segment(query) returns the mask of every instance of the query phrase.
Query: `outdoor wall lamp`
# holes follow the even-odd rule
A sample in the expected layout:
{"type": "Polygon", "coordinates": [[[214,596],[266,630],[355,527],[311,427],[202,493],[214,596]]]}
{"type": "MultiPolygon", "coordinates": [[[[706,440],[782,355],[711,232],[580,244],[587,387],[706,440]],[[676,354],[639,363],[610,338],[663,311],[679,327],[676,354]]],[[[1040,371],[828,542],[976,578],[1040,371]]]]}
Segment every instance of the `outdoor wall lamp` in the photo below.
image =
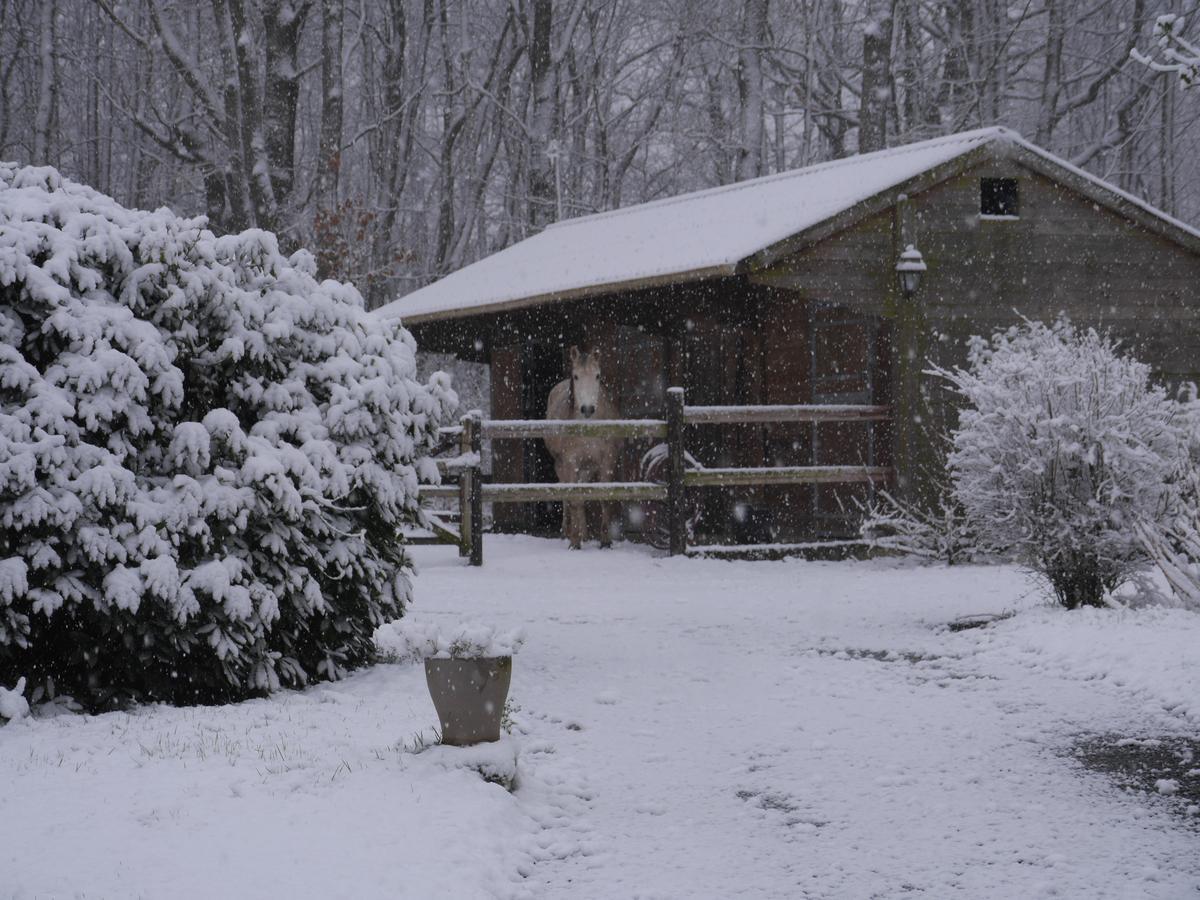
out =
{"type": "Polygon", "coordinates": [[[916,249],[915,245],[909,244],[900,256],[895,268],[897,273],[901,293],[907,299],[912,297],[918,289],[923,275],[927,268],[921,253],[916,249]]]}

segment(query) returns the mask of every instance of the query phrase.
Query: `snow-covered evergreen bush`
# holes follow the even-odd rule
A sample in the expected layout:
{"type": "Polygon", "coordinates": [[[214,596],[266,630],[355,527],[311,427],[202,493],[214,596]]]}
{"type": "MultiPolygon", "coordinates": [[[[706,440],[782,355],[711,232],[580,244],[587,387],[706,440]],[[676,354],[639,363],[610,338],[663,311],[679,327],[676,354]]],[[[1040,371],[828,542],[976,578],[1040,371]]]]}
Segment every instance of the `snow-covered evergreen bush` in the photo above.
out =
{"type": "Polygon", "coordinates": [[[1064,606],[1098,605],[1146,559],[1134,529],[1138,521],[1160,521],[1176,505],[1181,465],[1188,453],[1188,428],[1178,404],[1151,382],[1149,367],[1120,352],[1110,339],[1061,320],[1051,326],[1029,321],[987,340],[971,340],[968,369],[937,370],[965,400],[948,461],[956,498],[966,513],[969,527],[987,545],[1011,551],[1047,580],[1064,606]]]}
{"type": "Polygon", "coordinates": [[[416,383],[413,338],[399,326],[370,317],[353,286],[315,280],[313,258],[303,250],[285,259],[271,234],[259,231],[216,237],[201,220],[127,209],[49,169],[0,164],[0,685],[26,675],[34,691],[52,685],[94,706],[135,698],[210,702],[330,678],[372,658],[374,627],[401,614],[409,596],[409,561],[396,538],[399,525],[419,519],[416,485],[438,478],[423,450],[436,442],[436,427],[456,401],[444,375],[416,383]]]}

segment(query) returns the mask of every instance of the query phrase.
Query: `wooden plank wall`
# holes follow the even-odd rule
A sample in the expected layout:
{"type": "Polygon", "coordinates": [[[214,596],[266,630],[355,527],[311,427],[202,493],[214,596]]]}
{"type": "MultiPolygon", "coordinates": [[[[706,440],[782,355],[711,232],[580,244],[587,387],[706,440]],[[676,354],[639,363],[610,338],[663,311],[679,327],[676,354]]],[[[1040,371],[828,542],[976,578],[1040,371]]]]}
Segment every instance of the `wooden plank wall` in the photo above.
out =
{"type": "MultiPolygon", "coordinates": [[[[1170,385],[1200,378],[1200,255],[1010,159],[988,162],[908,200],[906,240],[917,244],[928,266],[917,298],[924,307],[929,360],[948,367],[965,363],[967,338],[976,334],[990,335],[1025,318],[1050,321],[1063,311],[1078,325],[1107,329],[1170,385]],[[1020,192],[1020,216],[1015,219],[994,219],[980,216],[980,179],[984,177],[1017,178],[1020,192]]],[[[895,296],[894,211],[887,210],[751,276],[757,282],[794,290],[800,297],[836,302],[885,316],[895,296]]],[[[957,415],[955,398],[934,378],[925,379],[926,421],[933,431],[951,425],[957,415]]],[[[879,348],[882,373],[889,370],[888,318],[879,348]]],[[[892,447],[892,434],[883,432],[880,447],[892,447]]],[[[892,387],[883,377],[879,391],[892,387]]]]}
{"type": "MultiPolygon", "coordinates": [[[[965,337],[1009,326],[1024,317],[1047,320],[1064,311],[1078,324],[1108,328],[1157,371],[1172,379],[1200,375],[1200,256],[1012,161],[993,161],[909,199],[909,240],[917,244],[928,266],[919,295],[937,340],[933,345],[940,361],[951,363],[962,359],[965,337]],[[1015,177],[1020,185],[1020,218],[992,220],[979,215],[979,178],[1015,177]]],[[[752,276],[757,282],[796,290],[806,297],[829,298],[858,309],[885,314],[894,277],[893,214],[890,209],[752,276]]]]}

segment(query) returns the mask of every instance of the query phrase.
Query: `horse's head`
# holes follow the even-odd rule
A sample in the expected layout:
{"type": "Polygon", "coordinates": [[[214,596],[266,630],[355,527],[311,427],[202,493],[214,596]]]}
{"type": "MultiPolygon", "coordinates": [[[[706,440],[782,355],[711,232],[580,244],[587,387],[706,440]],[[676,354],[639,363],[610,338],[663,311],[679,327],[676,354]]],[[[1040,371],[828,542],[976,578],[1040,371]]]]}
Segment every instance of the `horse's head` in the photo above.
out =
{"type": "Polygon", "coordinates": [[[600,352],[581,353],[577,347],[570,347],[572,412],[588,419],[595,414],[601,395],[601,383],[600,352]]]}

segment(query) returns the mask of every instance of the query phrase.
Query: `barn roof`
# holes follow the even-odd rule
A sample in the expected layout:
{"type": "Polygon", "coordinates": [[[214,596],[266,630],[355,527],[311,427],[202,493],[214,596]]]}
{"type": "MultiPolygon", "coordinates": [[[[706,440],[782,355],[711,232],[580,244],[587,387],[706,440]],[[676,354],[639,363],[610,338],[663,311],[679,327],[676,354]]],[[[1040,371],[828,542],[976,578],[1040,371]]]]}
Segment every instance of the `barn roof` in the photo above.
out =
{"type": "Polygon", "coordinates": [[[994,127],[970,131],[561,222],[380,308],[377,314],[416,323],[501,311],[622,290],[736,274],[799,247],[894,203],[895,191],[902,188],[923,189],[970,167],[997,150],[1187,246],[1200,250],[1200,232],[1032,144],[1006,128],[994,127]]]}

